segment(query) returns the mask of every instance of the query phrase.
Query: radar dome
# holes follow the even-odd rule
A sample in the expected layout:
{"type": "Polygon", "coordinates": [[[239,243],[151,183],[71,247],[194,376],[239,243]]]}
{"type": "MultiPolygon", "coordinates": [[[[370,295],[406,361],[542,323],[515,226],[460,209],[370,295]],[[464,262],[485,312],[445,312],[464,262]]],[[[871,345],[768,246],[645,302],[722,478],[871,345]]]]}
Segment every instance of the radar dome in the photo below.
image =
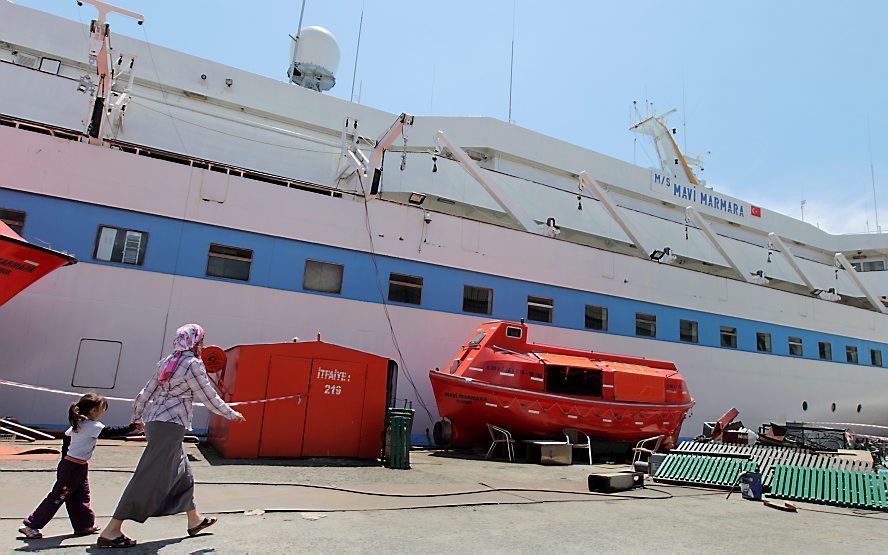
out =
{"type": "Polygon", "coordinates": [[[288,75],[292,83],[317,91],[325,91],[331,89],[335,84],[335,73],[338,68],[340,57],[340,48],[334,36],[327,30],[318,26],[311,26],[302,28],[296,41],[291,41],[290,64],[288,75]]]}

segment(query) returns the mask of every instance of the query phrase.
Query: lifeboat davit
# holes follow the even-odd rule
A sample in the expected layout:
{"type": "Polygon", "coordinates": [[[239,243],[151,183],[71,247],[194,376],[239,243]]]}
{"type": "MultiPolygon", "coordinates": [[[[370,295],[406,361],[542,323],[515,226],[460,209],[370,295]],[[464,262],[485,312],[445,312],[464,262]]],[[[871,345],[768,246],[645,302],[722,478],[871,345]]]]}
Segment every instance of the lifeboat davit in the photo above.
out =
{"type": "Polygon", "coordinates": [[[450,446],[476,446],[490,444],[487,423],[509,430],[516,439],[561,439],[565,428],[579,429],[592,438],[618,442],[634,442],[662,434],[676,443],[685,416],[694,404],[684,379],[670,362],[527,343],[527,326],[522,323],[494,321],[478,327],[448,368],[430,370],[430,378],[441,420],[435,426],[435,439],[438,444],[450,446]]]}
{"type": "Polygon", "coordinates": [[[0,307],[27,287],[41,278],[60,267],[76,263],[76,258],[66,253],[56,251],[29,243],[4,223],[0,220],[0,307]]]}

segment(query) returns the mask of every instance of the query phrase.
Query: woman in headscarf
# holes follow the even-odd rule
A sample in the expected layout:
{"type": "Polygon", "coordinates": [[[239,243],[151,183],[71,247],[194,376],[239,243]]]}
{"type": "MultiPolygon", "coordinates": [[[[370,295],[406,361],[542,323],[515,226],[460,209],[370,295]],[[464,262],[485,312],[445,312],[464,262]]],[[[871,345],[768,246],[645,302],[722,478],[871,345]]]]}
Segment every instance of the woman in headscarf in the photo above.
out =
{"type": "Polygon", "coordinates": [[[125,520],[144,522],[150,517],[177,514],[185,511],[188,517],[187,532],[192,536],[215,523],[216,519],[205,518],[197,511],[194,501],[194,484],[192,472],[182,443],[186,430],[191,430],[194,397],[204,403],[208,409],[230,420],[244,422],[244,417],[221,399],[209,379],[200,356],[205,331],[198,324],[188,324],[178,329],[173,344],[173,352],[158,363],[157,371],[134,400],[133,422],[140,423],[144,420],[147,444],[134,473],[120,500],[111,520],[101,533],[97,543],[98,547],[131,547],[137,543],[123,534],[121,527],[125,520]]]}

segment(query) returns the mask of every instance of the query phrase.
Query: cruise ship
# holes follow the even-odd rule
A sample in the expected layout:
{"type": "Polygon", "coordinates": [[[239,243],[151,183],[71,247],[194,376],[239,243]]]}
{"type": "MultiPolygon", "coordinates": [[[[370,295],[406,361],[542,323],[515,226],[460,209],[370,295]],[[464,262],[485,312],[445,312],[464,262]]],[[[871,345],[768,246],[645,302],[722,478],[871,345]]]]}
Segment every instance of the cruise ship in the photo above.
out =
{"type": "MultiPolygon", "coordinates": [[[[181,324],[198,321],[208,330],[208,342],[222,346],[315,337],[391,358],[399,364],[398,401],[417,409],[413,441],[427,443],[437,416],[428,370],[448,367],[458,346],[484,321],[525,319],[535,342],[672,361],[680,369],[696,402],[681,434],[696,435],[703,423],[736,406],[749,427],[771,421],[888,423],[888,332],[885,234],[834,235],[798,220],[719,192],[700,179],[694,159],[680,152],[665,116],[641,117],[631,130],[652,141],[660,160],[657,168],[640,167],[497,119],[389,113],[324,94],[334,83],[339,48],[325,29],[305,27],[294,44],[287,80],[279,81],[111,32],[115,18],[142,17],[92,0],[83,2],[99,9],[90,25],[0,1],[0,219],[30,242],[74,254],[80,263],[59,269],[0,307],[0,378],[67,391],[131,397],[142,387],[181,324]]],[[[0,386],[0,413],[40,426],[63,426],[70,397],[0,386]]],[[[109,422],[126,422],[130,410],[122,402],[111,407],[109,422]]],[[[206,428],[206,416],[200,415],[194,428],[206,428]]]]}

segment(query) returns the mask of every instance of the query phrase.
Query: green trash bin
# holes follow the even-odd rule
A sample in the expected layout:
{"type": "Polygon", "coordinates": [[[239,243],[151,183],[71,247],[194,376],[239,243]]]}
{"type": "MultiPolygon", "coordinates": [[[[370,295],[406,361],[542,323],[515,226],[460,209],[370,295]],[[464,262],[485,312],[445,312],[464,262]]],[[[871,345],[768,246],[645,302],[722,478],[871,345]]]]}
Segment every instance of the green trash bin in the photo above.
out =
{"type": "Polygon", "coordinates": [[[409,460],[412,426],[415,410],[409,409],[388,408],[387,412],[386,425],[386,440],[384,448],[384,463],[386,467],[396,469],[410,469],[410,460],[409,460]]]}

